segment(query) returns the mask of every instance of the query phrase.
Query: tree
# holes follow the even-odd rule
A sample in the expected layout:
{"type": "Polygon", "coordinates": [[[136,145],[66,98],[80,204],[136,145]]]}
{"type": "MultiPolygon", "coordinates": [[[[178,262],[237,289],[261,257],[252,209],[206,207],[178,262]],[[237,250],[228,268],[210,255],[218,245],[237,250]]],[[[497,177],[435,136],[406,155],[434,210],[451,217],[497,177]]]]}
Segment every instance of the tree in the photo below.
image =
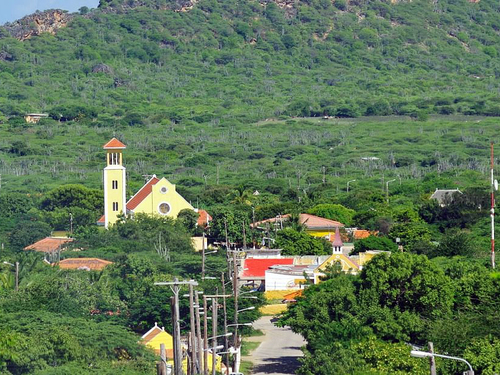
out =
{"type": "Polygon", "coordinates": [[[197,226],[197,223],[199,215],[198,213],[190,209],[184,209],[179,212],[177,219],[178,220],[184,225],[186,229],[189,233],[194,234],[194,232],[197,226]]]}
{"type": "Polygon", "coordinates": [[[308,213],[322,217],[332,220],[338,221],[342,223],[346,226],[351,226],[353,221],[353,217],[356,211],[345,207],[339,204],[319,204],[310,209],[308,213]]]}
{"type": "Polygon", "coordinates": [[[371,234],[369,237],[359,240],[354,243],[354,248],[350,255],[358,254],[360,252],[364,252],[368,250],[396,251],[398,247],[395,242],[386,237],[378,237],[371,234]]]}
{"type": "Polygon", "coordinates": [[[404,253],[394,253],[389,256],[385,254],[378,255],[369,262],[361,272],[359,289],[361,310],[377,336],[386,340],[410,341],[416,343],[424,341],[427,325],[426,320],[443,317],[450,313],[453,302],[453,294],[450,279],[445,276],[444,272],[428,260],[427,256],[404,253]]]}
{"type": "Polygon", "coordinates": [[[475,243],[472,238],[470,233],[456,229],[449,229],[443,236],[439,244],[432,254],[434,256],[444,256],[448,257],[455,256],[467,256],[471,257],[477,252],[477,248],[475,243]]]}
{"type": "Polygon", "coordinates": [[[9,241],[12,247],[17,250],[20,250],[29,245],[41,239],[50,235],[51,231],[51,227],[47,224],[41,221],[21,221],[17,226],[11,233],[9,237],[9,241]]]}
{"type": "Polygon", "coordinates": [[[243,227],[244,225],[247,236],[247,240],[250,232],[250,219],[248,213],[244,211],[250,207],[246,206],[236,206],[232,207],[226,206],[215,206],[211,209],[212,221],[210,228],[210,235],[221,241],[225,241],[225,226],[227,223],[227,230],[229,241],[236,241],[241,242],[243,239],[243,227]]]}
{"type": "Polygon", "coordinates": [[[286,228],[279,231],[276,238],[275,247],[282,249],[282,255],[327,255],[331,253],[331,247],[329,243],[325,244],[321,239],[313,237],[305,232],[299,232],[291,228],[286,228]]]}

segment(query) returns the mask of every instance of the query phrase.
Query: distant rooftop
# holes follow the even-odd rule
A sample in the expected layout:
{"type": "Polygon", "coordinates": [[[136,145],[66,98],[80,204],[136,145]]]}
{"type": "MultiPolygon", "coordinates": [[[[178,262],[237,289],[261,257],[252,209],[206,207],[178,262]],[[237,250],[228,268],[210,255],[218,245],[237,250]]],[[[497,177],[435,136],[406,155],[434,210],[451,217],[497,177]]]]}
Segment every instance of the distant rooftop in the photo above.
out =
{"type": "Polygon", "coordinates": [[[50,253],[55,251],[60,250],[67,244],[73,241],[73,238],[59,237],[47,237],[40,240],[30,245],[25,247],[24,250],[34,250],[34,251],[50,253]]]}
{"type": "Polygon", "coordinates": [[[438,201],[439,204],[443,206],[452,202],[454,194],[459,193],[459,194],[463,194],[458,188],[454,189],[438,189],[436,188],[435,192],[431,195],[430,199],[434,199],[438,201]]]}

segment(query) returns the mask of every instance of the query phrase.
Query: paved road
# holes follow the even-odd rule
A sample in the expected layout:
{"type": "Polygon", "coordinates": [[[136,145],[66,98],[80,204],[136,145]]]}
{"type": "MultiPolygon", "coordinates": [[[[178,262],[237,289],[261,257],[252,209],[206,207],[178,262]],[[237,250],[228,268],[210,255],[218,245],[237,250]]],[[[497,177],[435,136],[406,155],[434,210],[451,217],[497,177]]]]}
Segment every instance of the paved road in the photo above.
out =
{"type": "Polygon", "coordinates": [[[281,328],[277,327],[272,323],[273,317],[266,316],[261,318],[254,323],[254,328],[262,330],[265,334],[262,342],[259,347],[250,354],[246,359],[251,361],[254,365],[252,375],[289,375],[294,374],[299,365],[297,358],[302,356],[301,346],[305,345],[305,342],[301,336],[294,333],[288,328],[281,328]]]}

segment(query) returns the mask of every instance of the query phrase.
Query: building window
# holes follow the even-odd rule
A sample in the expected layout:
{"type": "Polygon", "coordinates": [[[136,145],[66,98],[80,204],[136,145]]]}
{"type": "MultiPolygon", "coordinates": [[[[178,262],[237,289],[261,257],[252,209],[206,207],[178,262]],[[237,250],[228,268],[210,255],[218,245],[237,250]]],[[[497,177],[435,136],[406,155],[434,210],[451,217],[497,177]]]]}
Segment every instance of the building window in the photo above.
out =
{"type": "Polygon", "coordinates": [[[158,212],[162,215],[166,215],[170,212],[171,208],[169,204],[165,202],[163,202],[159,204],[158,208],[158,212]]]}
{"type": "Polygon", "coordinates": [[[165,194],[166,194],[168,190],[167,187],[164,186],[160,188],[160,193],[165,194]]]}
{"type": "Polygon", "coordinates": [[[120,160],[119,153],[109,153],[109,164],[112,165],[119,165],[120,160]]]}
{"type": "Polygon", "coordinates": [[[113,211],[116,212],[118,211],[118,202],[113,202],[113,211]]]}
{"type": "Polygon", "coordinates": [[[118,180],[112,180],[112,189],[118,189],[118,180]]]}

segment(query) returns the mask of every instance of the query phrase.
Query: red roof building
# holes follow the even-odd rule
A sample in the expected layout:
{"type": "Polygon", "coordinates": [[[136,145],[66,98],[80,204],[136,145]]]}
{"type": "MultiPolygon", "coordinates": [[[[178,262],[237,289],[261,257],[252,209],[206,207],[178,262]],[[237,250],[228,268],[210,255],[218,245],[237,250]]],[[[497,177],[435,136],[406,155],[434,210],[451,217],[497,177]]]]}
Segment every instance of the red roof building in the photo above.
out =
{"type": "Polygon", "coordinates": [[[107,266],[113,263],[109,261],[97,258],[68,258],[63,260],[62,260],[57,264],[61,269],[84,270],[90,271],[91,270],[96,271],[94,270],[101,271],[107,266]]]}
{"type": "Polygon", "coordinates": [[[126,206],[127,210],[134,210],[147,196],[151,194],[152,190],[152,187],[157,184],[160,180],[155,176],[153,176],[127,203],[126,206]]]}
{"type": "Polygon", "coordinates": [[[31,250],[41,252],[50,253],[61,250],[69,243],[73,241],[73,238],[59,237],[47,237],[40,240],[30,245],[25,247],[24,250],[31,250]]]}
{"type": "MultiPolygon", "coordinates": [[[[344,227],[344,224],[334,220],[326,219],[315,215],[303,213],[299,215],[299,222],[305,226],[309,230],[335,230],[336,227],[344,227]]],[[[273,218],[267,219],[257,222],[251,224],[251,227],[261,227],[267,223],[276,223],[285,222],[290,218],[290,213],[285,215],[279,216],[273,218]]]]}
{"type": "Polygon", "coordinates": [[[208,226],[212,220],[212,218],[211,216],[206,210],[200,209],[198,211],[199,216],[197,222],[198,226],[204,228],[208,226]]]}
{"type": "Polygon", "coordinates": [[[240,277],[241,280],[265,280],[265,274],[266,270],[273,266],[282,265],[293,265],[295,259],[291,258],[246,258],[243,263],[243,271],[240,277]]]}

